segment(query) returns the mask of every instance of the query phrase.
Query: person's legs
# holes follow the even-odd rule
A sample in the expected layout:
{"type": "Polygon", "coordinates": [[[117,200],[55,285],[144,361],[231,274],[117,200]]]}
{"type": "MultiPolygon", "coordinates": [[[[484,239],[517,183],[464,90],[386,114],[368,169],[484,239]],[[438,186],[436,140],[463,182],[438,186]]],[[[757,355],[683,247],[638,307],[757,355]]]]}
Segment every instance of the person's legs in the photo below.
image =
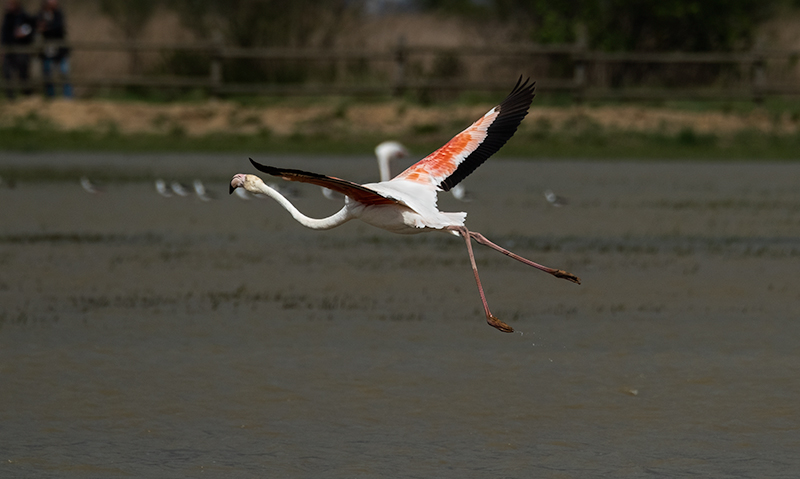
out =
{"type": "Polygon", "coordinates": [[[53,98],[55,95],[55,90],[52,79],[52,66],[53,60],[50,58],[42,58],[42,73],[43,79],[45,86],[45,95],[49,98],[53,98]]]}
{"type": "Polygon", "coordinates": [[[72,87],[69,82],[70,68],[69,56],[64,56],[60,61],[60,68],[61,78],[63,82],[63,93],[65,98],[72,98],[73,94],[72,87]]]}

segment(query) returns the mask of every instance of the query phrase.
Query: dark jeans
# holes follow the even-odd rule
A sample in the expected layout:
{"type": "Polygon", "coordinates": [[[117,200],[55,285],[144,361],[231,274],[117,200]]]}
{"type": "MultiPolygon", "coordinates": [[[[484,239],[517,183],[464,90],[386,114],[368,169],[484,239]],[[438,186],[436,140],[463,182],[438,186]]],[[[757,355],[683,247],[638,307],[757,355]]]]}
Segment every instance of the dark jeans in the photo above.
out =
{"type": "MultiPolygon", "coordinates": [[[[6,84],[6,93],[9,99],[15,98],[17,88],[12,81],[16,75],[17,80],[23,83],[29,82],[30,58],[30,54],[11,53],[7,53],[4,57],[2,68],[3,77],[6,84]]],[[[28,95],[32,94],[32,88],[28,85],[23,85],[22,90],[23,94],[28,95]]]]}
{"type": "Polygon", "coordinates": [[[42,72],[45,83],[45,92],[47,96],[51,98],[55,96],[55,87],[52,79],[54,66],[58,69],[63,85],[64,98],[70,98],[73,96],[71,86],[69,82],[70,65],[68,56],[64,56],[60,58],[42,58],[42,72]]]}

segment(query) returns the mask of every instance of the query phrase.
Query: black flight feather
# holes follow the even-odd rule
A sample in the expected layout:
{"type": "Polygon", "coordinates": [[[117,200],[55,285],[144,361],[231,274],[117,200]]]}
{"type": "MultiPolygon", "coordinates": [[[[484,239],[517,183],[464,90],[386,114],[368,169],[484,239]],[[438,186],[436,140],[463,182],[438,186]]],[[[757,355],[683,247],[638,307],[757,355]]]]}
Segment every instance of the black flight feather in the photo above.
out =
{"type": "Polygon", "coordinates": [[[534,96],[535,82],[528,84],[529,78],[523,82],[521,75],[514,88],[504,101],[498,107],[499,113],[487,130],[487,136],[479,146],[461,162],[454,172],[437,185],[444,191],[448,191],[460,182],[495,153],[513,136],[521,122],[527,114],[534,96]]]}

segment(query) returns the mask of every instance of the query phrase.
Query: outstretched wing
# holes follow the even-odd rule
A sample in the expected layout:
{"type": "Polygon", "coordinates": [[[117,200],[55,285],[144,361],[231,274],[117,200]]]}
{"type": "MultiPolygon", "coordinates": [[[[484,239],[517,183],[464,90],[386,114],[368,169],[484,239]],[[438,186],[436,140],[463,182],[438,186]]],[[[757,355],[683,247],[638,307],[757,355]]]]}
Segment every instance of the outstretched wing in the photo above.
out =
{"type": "Polygon", "coordinates": [[[284,180],[308,183],[324,187],[350,197],[354,200],[367,205],[398,204],[402,204],[402,202],[392,198],[384,196],[371,189],[352,182],[319,174],[292,169],[282,169],[264,165],[257,162],[250,158],[251,162],[254,166],[258,170],[273,176],[282,177],[284,180]]]}
{"type": "Polygon", "coordinates": [[[455,186],[502,147],[513,135],[526,115],[533,99],[535,83],[528,84],[528,79],[523,84],[521,76],[514,89],[501,104],[493,108],[469,127],[457,135],[442,147],[410,167],[395,178],[426,183],[431,183],[446,192],[455,186]]]}

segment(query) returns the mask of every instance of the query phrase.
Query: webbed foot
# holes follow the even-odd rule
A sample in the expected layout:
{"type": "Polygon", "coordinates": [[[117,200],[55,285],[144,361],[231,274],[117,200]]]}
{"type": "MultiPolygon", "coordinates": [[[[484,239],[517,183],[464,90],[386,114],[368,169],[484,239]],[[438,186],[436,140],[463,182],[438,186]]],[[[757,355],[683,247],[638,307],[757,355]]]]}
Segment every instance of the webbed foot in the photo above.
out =
{"type": "Polygon", "coordinates": [[[487,323],[491,326],[503,332],[509,333],[513,333],[514,329],[510,326],[505,323],[492,315],[487,318],[487,323]]]}

